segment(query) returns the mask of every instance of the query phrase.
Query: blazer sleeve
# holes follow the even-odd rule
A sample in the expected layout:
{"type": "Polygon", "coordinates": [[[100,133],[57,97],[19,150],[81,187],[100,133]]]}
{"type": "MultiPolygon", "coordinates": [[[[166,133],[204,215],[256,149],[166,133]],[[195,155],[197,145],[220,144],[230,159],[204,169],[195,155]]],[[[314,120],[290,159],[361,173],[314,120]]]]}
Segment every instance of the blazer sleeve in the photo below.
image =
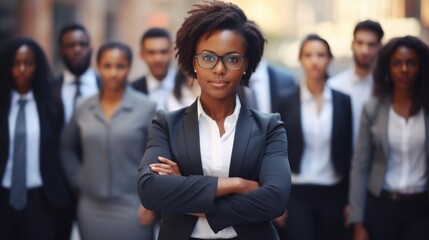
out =
{"type": "Polygon", "coordinates": [[[373,137],[371,133],[371,127],[374,111],[371,111],[369,106],[367,103],[362,111],[357,141],[355,146],[351,169],[349,193],[350,211],[348,222],[350,223],[363,222],[367,188],[367,184],[373,152],[373,137]]]}
{"type": "Polygon", "coordinates": [[[185,176],[181,176],[159,175],[151,171],[149,165],[158,162],[158,156],[162,156],[171,159],[168,127],[165,118],[163,111],[158,111],[156,116],[149,131],[149,136],[145,152],[140,166],[138,170],[138,191],[141,202],[143,206],[151,210],[175,214],[194,213],[211,212],[215,210],[213,204],[217,188],[217,178],[208,176],[197,175],[185,176]]]}
{"type": "Polygon", "coordinates": [[[266,145],[262,160],[258,178],[260,188],[251,192],[227,196],[216,199],[214,203],[215,211],[210,213],[205,213],[210,226],[215,233],[227,227],[241,224],[245,224],[269,221],[283,214],[286,208],[289,197],[291,182],[291,176],[287,153],[287,143],[285,130],[278,114],[274,114],[267,130],[266,138],[260,143],[266,145]]]}
{"type": "Polygon", "coordinates": [[[258,180],[261,188],[248,193],[232,195],[219,198],[215,197],[217,186],[217,177],[213,177],[197,175],[185,176],[175,176],[159,175],[150,171],[149,164],[157,162],[157,156],[163,156],[169,158],[171,155],[169,149],[167,125],[161,111],[154,121],[149,136],[148,145],[139,170],[138,191],[143,205],[149,209],[169,213],[183,214],[188,213],[205,213],[210,225],[215,233],[227,227],[235,225],[268,221],[284,213],[289,196],[290,186],[290,171],[287,159],[287,147],[285,131],[277,113],[271,120],[265,138],[261,144],[265,144],[265,151],[261,160],[258,180]]]}
{"type": "Polygon", "coordinates": [[[81,157],[80,150],[81,152],[80,134],[80,130],[78,125],[77,120],[78,111],[75,111],[70,121],[64,130],[61,139],[61,161],[68,181],[73,190],[77,191],[79,187],[78,184],[78,177],[81,167],[81,157]]]}

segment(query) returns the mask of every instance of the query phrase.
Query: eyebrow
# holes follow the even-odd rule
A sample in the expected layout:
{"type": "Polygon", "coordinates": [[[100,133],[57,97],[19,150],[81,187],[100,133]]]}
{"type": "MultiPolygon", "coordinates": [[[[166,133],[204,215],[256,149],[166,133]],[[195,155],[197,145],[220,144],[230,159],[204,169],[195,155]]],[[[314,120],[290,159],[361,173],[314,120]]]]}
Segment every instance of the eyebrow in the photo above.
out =
{"type": "MultiPolygon", "coordinates": [[[[207,52],[208,52],[218,56],[221,56],[219,55],[213,51],[207,49],[203,49],[203,50],[198,53],[207,52]]],[[[224,56],[230,54],[236,54],[245,55],[237,51],[231,51],[226,53],[222,56],[224,56]]]]}

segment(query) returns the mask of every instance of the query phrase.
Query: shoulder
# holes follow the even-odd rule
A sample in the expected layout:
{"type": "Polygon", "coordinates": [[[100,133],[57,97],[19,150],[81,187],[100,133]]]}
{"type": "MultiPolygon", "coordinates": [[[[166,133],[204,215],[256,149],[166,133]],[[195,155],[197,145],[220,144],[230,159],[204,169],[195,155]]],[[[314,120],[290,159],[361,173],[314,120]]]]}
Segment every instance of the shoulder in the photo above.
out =
{"type": "Polygon", "coordinates": [[[339,99],[343,101],[350,101],[350,96],[342,92],[341,92],[338,90],[331,88],[332,93],[333,97],[339,99]]]}
{"type": "Polygon", "coordinates": [[[287,83],[294,84],[295,84],[294,78],[292,74],[285,69],[278,67],[270,65],[268,65],[268,72],[270,75],[274,75],[275,78],[282,81],[287,81],[287,83]]]}
{"type": "Polygon", "coordinates": [[[345,70],[330,78],[329,78],[327,82],[330,87],[335,88],[341,89],[341,88],[344,84],[346,82],[350,80],[352,71],[349,69],[347,69],[345,70]]]}
{"type": "Polygon", "coordinates": [[[135,86],[136,85],[142,84],[146,82],[146,76],[140,76],[142,77],[138,78],[131,82],[131,85],[135,86]]]}

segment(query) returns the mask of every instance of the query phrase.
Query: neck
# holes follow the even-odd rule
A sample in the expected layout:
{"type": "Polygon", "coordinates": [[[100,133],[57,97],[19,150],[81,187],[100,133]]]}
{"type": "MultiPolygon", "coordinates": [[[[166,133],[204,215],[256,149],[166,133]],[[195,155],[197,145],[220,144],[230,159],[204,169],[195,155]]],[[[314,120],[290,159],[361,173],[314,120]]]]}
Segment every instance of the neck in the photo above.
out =
{"type": "Polygon", "coordinates": [[[164,80],[168,73],[168,71],[163,74],[159,75],[154,75],[152,74],[156,80],[158,80],[160,82],[164,80]]]}
{"type": "Polygon", "coordinates": [[[324,90],[325,84],[325,80],[323,79],[313,79],[307,78],[306,81],[306,85],[310,92],[313,96],[318,97],[322,95],[324,90]]]}
{"type": "Polygon", "coordinates": [[[393,90],[392,101],[393,103],[397,103],[399,104],[404,103],[408,103],[412,102],[412,93],[411,91],[394,88],[393,90]]]}
{"type": "Polygon", "coordinates": [[[216,121],[223,121],[227,116],[231,115],[234,111],[236,103],[235,101],[236,99],[234,94],[233,96],[223,99],[217,99],[206,97],[205,95],[201,94],[200,100],[203,108],[206,114],[216,121]]]}
{"type": "Polygon", "coordinates": [[[126,89],[122,88],[118,90],[115,90],[103,89],[101,95],[101,100],[102,102],[111,103],[117,103],[121,101],[125,90],[126,89]]]}
{"type": "Polygon", "coordinates": [[[355,68],[355,73],[361,78],[363,78],[367,76],[371,73],[372,68],[364,68],[358,65],[359,64],[354,64],[355,68]]]}
{"type": "Polygon", "coordinates": [[[15,88],[16,92],[17,92],[21,95],[25,95],[26,94],[30,91],[30,87],[22,87],[20,88],[15,88]]]}

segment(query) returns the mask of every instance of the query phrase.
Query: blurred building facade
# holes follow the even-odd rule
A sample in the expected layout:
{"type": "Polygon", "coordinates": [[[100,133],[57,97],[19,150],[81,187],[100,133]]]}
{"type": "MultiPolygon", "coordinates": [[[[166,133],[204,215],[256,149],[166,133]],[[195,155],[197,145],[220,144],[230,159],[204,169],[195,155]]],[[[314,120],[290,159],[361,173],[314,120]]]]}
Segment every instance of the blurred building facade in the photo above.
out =
{"type": "MultiPolygon", "coordinates": [[[[335,56],[340,59],[346,59],[351,57],[350,45],[354,25],[360,20],[371,19],[379,21],[383,26],[386,32],[386,40],[391,37],[408,34],[419,36],[427,43],[429,39],[429,0],[276,0],[230,0],[244,9],[248,17],[256,21],[264,32],[268,40],[265,57],[271,61],[292,68],[297,67],[297,55],[300,39],[308,33],[317,33],[324,37],[331,43],[335,56]]],[[[188,10],[198,0],[11,0],[0,0],[0,44],[15,36],[29,36],[37,40],[46,52],[56,73],[60,72],[61,64],[56,53],[58,48],[58,34],[61,27],[66,23],[77,22],[84,24],[90,33],[95,52],[101,43],[108,39],[120,40],[130,45],[135,53],[135,59],[131,76],[134,77],[144,73],[145,69],[144,64],[138,59],[139,41],[142,34],[147,28],[155,26],[167,28],[174,36],[188,10]]]]}

